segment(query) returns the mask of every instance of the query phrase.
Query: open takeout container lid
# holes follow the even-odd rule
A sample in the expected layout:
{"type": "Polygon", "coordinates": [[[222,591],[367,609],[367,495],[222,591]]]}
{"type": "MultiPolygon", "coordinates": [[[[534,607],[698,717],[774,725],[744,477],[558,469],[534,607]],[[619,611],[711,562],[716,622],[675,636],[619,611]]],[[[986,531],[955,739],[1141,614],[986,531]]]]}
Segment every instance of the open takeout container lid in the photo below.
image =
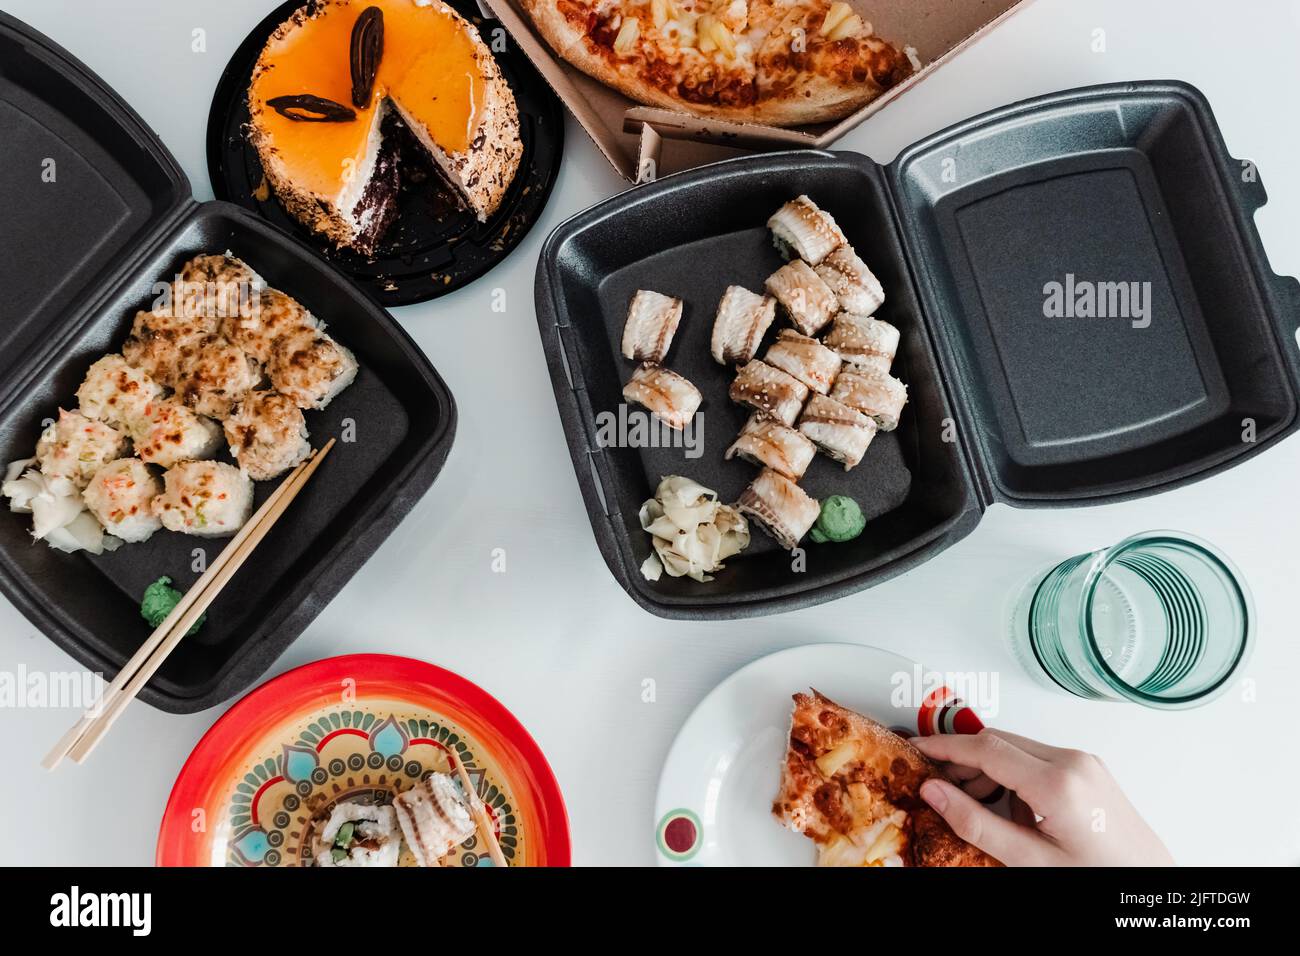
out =
{"type": "MultiPolygon", "coordinates": [[[[45,419],[75,401],[75,390],[93,360],[119,348],[135,311],[153,301],[156,285],[196,253],[229,251],[246,260],[272,285],[300,299],[357,354],[361,368],[356,381],[324,410],[306,413],[314,446],[333,434],[341,441],[281,520],[209,609],[205,626],[181,644],[139,695],[150,704],[174,712],[192,712],[215,705],[249,686],[301,632],[382,542],[433,481],[446,458],[455,430],[455,404],[443,381],[411,340],[381,307],[297,242],[239,207],[220,202],[198,203],[176,161],[144,122],[103,82],[58,46],[13,18],[0,12],[0,134],[8,160],[0,169],[0,246],[0,289],[0,462],[30,457],[45,419]]],[[[41,630],[88,669],[115,674],[150,632],[138,608],[145,587],[164,573],[185,591],[227,542],[165,532],[100,556],[61,553],[31,540],[26,516],[0,512],[0,590],[41,630]]],[[[264,501],[276,482],[258,482],[255,501],[264,501]]]]}
{"type": "Polygon", "coordinates": [[[1298,427],[1300,284],[1271,270],[1251,217],[1267,197],[1253,164],[1230,157],[1205,98],[1186,83],[1154,81],[1066,91],[998,109],[931,136],[883,167],[856,153],[788,152],[732,160],[668,177],[594,206],[558,227],[545,244],[537,275],[538,320],[574,464],[601,550],[622,586],[649,611],[671,617],[734,617],[792,609],[842,596],[912,567],[968,534],[988,504],[1075,505],[1154,493],[1202,478],[1258,452],[1298,427]],[[899,430],[878,435],[862,464],[847,474],[820,455],[801,483],[814,498],[837,492],[859,499],[870,520],[862,537],[845,545],[807,545],[807,568],[792,570],[791,556],[771,549],[743,552],[709,583],[667,578],[649,583],[637,571],[651,549],[635,513],[663,474],[685,474],[733,501],[755,469],[721,457],[748,415],[725,399],[730,373],[708,357],[708,336],[720,291],[733,282],[755,290],[780,263],[767,238],[765,220],[781,203],[802,192],[831,212],[887,290],[880,317],[899,327],[904,338],[893,370],[911,389],[899,430]],[[680,449],[609,447],[595,419],[623,402],[619,390],[634,367],[618,354],[626,303],[637,287],[684,297],[688,311],[665,363],[704,391],[703,455],[693,460],[680,449]]]}

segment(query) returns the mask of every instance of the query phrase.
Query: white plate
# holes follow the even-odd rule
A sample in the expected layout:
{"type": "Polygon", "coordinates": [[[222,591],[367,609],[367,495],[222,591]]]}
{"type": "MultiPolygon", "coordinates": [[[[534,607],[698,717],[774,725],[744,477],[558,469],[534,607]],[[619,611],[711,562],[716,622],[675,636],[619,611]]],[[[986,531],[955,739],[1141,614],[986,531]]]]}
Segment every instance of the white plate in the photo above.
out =
{"type": "Polygon", "coordinates": [[[655,803],[655,840],[660,866],[809,866],[815,863],[816,851],[810,840],[780,826],[771,814],[788,733],[793,694],[813,688],[841,704],[909,735],[916,735],[917,708],[912,705],[916,685],[928,679],[919,663],[876,647],[846,644],[820,644],[791,648],[754,661],[727,678],[699,704],[678,733],[662,771],[655,803]]]}

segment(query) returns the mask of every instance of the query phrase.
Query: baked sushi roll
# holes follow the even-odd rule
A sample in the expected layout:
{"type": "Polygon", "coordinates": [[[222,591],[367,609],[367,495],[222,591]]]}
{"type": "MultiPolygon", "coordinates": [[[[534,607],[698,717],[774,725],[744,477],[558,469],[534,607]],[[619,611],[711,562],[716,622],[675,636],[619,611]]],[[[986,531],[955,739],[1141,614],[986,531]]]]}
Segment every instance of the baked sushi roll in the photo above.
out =
{"type": "Polygon", "coordinates": [[[867,415],[828,396],[813,395],[805,407],[798,421],[798,430],[833,460],[843,463],[846,471],[859,464],[877,431],[876,422],[867,415]]]}
{"type": "Polygon", "coordinates": [[[146,408],[144,416],[131,424],[130,431],[136,455],[144,462],[168,468],[182,461],[212,458],[221,447],[221,429],[215,422],[198,414],[173,398],[152,401],[146,408]]]}
{"type": "Polygon", "coordinates": [[[765,362],[793,376],[815,392],[822,394],[828,393],[840,369],[842,363],[839,356],[816,339],[790,329],[783,329],[778,335],[777,339],[768,349],[764,357],[765,362]]]}
{"type": "Polygon", "coordinates": [[[398,795],[394,803],[396,818],[406,841],[420,867],[441,867],[441,861],[459,844],[474,834],[476,829],[470,810],[459,788],[449,774],[435,772],[409,790],[398,795]]]}
{"type": "Polygon", "coordinates": [[[769,468],[794,481],[798,481],[803,475],[815,455],[816,449],[812,441],[803,434],[764,415],[755,412],[750,418],[734,442],[725,453],[725,459],[730,460],[737,456],[760,466],[769,468]]]}
{"type": "Polygon", "coordinates": [[[309,435],[303,413],[291,399],[275,391],[259,390],[247,393],[224,424],[224,432],[231,451],[241,470],[254,480],[269,480],[296,466],[310,454],[309,435]]]}
{"type": "Polygon", "coordinates": [[[274,388],[292,399],[301,409],[322,409],[354,381],[358,372],[358,365],[351,351],[317,329],[304,328],[276,340],[266,367],[267,374],[274,388]]]}
{"type": "Polygon", "coordinates": [[[168,316],[161,316],[157,313],[140,311],[136,314],[131,333],[122,346],[122,355],[129,365],[146,373],[158,384],[171,388],[176,387],[184,367],[203,341],[216,333],[209,325],[174,321],[168,316]]]}
{"type": "Polygon", "coordinates": [[[323,332],[324,325],[296,300],[279,290],[266,289],[258,297],[255,308],[245,314],[238,314],[224,317],[219,328],[223,336],[259,362],[264,364],[270,361],[275,345],[281,340],[303,331],[323,332]]]}
{"type": "Polygon", "coordinates": [[[838,247],[828,254],[822,262],[815,267],[815,273],[833,290],[841,309],[847,312],[863,315],[871,315],[883,304],[885,297],[883,288],[876,277],[848,244],[838,247]]]}
{"type": "Polygon", "coordinates": [[[667,369],[657,366],[643,365],[635,371],[621,392],[626,401],[641,405],[652,412],[669,427],[679,430],[683,429],[693,416],[702,402],[702,396],[698,389],[687,379],[667,369]]]}
{"type": "Polygon", "coordinates": [[[250,478],[232,465],[213,461],[182,461],[164,473],[164,491],[154,499],[151,506],[153,513],[166,529],[204,537],[222,537],[233,535],[250,518],[253,501],[253,486],[250,478]]]}
{"type": "Polygon", "coordinates": [[[881,431],[891,431],[896,428],[903,408],[907,400],[907,391],[904,383],[884,372],[874,369],[856,369],[846,368],[841,371],[829,397],[864,413],[874,419],[881,431]]]}
{"type": "Polygon", "coordinates": [[[218,335],[204,337],[183,365],[176,386],[176,398],[199,414],[219,420],[228,418],[236,404],[250,391],[260,384],[263,378],[259,363],[237,346],[218,335]]]}
{"type": "Polygon", "coordinates": [[[791,321],[799,331],[806,335],[814,335],[828,323],[838,308],[838,302],[834,293],[806,262],[797,259],[792,261],[767,278],[765,288],[782,306],[791,321]]]}
{"type": "Polygon", "coordinates": [[[625,323],[622,340],[622,353],[625,358],[650,364],[660,364],[667,354],[683,313],[683,303],[681,299],[648,290],[638,290],[632,298],[625,323]]]}
{"type": "Polygon", "coordinates": [[[106,464],[97,471],[83,492],[83,499],[87,508],[109,533],[128,543],[143,542],[162,526],[161,520],[150,510],[153,499],[163,491],[162,482],[150,472],[146,465],[138,458],[122,458],[106,464]]]}
{"type": "Polygon", "coordinates": [[[321,828],[313,838],[313,863],[319,867],[397,867],[400,856],[402,836],[397,824],[396,815],[392,806],[346,801],[337,803],[321,828]]]}
{"type": "Polygon", "coordinates": [[[183,317],[212,319],[250,313],[256,306],[256,301],[266,282],[250,267],[234,256],[215,254],[204,254],[191,259],[182,266],[172,285],[172,314],[178,318],[183,317]]]}
{"type": "Polygon", "coordinates": [[[742,493],[736,504],[737,510],[750,516],[786,550],[794,549],[815,523],[820,513],[820,505],[796,484],[773,469],[765,468],[742,493]]]}
{"type": "Polygon", "coordinates": [[[775,318],[776,300],[770,296],[756,294],[743,287],[734,285],[728,287],[719,303],[712,332],[711,353],[716,362],[725,365],[729,363],[744,364],[755,357],[762,340],[775,318]]]}
{"type": "Polygon", "coordinates": [[[786,372],[758,360],[752,360],[741,368],[729,391],[730,400],[754,409],[780,422],[788,427],[793,425],[809,393],[807,386],[786,372]]]}
{"type": "Polygon", "coordinates": [[[58,489],[65,491],[85,489],[94,474],[104,465],[128,454],[129,446],[127,435],[103,422],[93,420],[79,412],[60,409],[58,419],[47,427],[38,441],[35,455],[44,478],[58,489]]]}
{"type": "Polygon", "coordinates": [[[80,412],[88,418],[102,422],[119,429],[142,417],[150,402],[162,396],[164,389],[143,370],[130,366],[120,354],[110,354],[98,359],[90,368],[77,392],[80,412]]]}
{"type": "Polygon", "coordinates": [[[900,332],[888,322],[864,315],[842,312],[834,317],[834,323],[829,333],[823,339],[824,344],[835,351],[844,362],[863,369],[875,369],[886,374],[891,367],[900,342],[900,332]]]}
{"type": "Polygon", "coordinates": [[[836,248],[846,241],[844,235],[831,215],[818,207],[807,195],[801,195],[785,204],[768,219],[767,226],[772,232],[774,244],[785,258],[797,256],[810,265],[817,265],[836,248]]]}

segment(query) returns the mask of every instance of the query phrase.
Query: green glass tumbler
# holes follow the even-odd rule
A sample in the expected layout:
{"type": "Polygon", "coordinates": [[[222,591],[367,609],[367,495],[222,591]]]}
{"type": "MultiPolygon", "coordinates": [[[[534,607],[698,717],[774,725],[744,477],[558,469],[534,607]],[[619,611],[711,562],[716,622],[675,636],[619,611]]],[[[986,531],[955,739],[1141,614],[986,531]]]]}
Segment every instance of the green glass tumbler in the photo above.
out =
{"type": "Polygon", "coordinates": [[[1015,651],[1028,670],[1049,680],[1051,686],[1090,700],[1131,701],[1155,708],[1176,709],[1202,705],[1227,689],[1231,677],[1247,658],[1253,643],[1255,612],[1252,597],[1238,569],[1210,543],[1176,531],[1149,531],[1128,538],[1111,547],[1070,558],[1032,580],[1017,601],[1012,637],[1015,651]]]}

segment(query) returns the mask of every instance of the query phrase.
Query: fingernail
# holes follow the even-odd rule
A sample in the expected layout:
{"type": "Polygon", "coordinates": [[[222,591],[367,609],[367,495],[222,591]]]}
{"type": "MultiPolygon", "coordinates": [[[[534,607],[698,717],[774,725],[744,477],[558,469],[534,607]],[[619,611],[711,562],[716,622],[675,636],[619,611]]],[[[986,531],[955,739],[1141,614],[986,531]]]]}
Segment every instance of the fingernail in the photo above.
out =
{"type": "Polygon", "coordinates": [[[940,782],[933,778],[924,782],[920,789],[920,796],[937,812],[942,813],[948,804],[948,796],[946,790],[940,782]]]}

